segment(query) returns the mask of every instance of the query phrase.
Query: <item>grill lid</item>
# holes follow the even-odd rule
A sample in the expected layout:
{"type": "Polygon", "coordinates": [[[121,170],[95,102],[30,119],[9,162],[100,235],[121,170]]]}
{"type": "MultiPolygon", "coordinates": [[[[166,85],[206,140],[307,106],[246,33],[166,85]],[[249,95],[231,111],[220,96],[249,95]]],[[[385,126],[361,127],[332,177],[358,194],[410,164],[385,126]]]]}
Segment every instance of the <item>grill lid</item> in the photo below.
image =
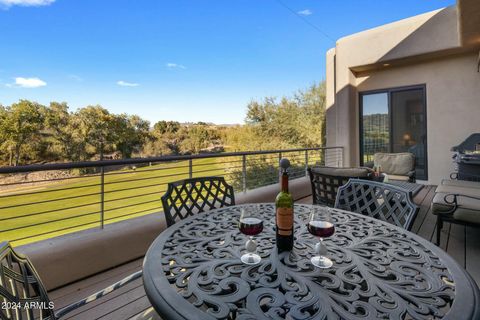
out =
{"type": "Polygon", "coordinates": [[[475,152],[475,151],[480,153],[480,133],[476,133],[472,134],[465,140],[460,144],[451,148],[452,153],[453,152],[463,153],[470,152],[475,152]]]}

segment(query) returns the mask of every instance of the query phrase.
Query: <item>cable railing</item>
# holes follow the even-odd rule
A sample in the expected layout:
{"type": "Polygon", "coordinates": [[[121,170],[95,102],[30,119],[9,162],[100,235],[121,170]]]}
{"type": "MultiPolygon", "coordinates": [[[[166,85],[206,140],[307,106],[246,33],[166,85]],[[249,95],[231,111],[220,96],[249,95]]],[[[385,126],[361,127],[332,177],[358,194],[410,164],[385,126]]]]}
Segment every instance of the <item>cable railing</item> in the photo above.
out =
{"type": "Polygon", "coordinates": [[[343,166],[343,148],[339,147],[294,149],[172,156],[132,159],[93,161],[9,167],[0,167],[0,241],[7,240],[17,245],[33,242],[91,228],[103,228],[107,224],[162,211],[161,196],[166,190],[168,183],[181,179],[204,176],[222,176],[233,186],[236,193],[243,192],[278,182],[279,168],[279,158],[288,157],[291,163],[290,176],[294,178],[306,176],[308,166],[323,165],[339,167],[343,166]]]}

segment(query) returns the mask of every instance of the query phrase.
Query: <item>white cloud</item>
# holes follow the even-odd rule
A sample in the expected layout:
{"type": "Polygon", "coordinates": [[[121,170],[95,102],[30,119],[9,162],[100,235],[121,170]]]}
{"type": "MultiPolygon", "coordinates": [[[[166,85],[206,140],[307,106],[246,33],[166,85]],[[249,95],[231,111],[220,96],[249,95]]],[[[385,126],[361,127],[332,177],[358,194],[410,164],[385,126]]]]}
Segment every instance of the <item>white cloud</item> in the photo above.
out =
{"type": "Polygon", "coordinates": [[[310,10],[308,9],[304,9],[306,10],[299,11],[296,13],[300,15],[307,16],[312,15],[314,13],[310,10]]]}
{"type": "Polygon", "coordinates": [[[132,83],[121,80],[119,81],[117,81],[117,85],[125,87],[136,87],[140,85],[137,83],[132,83]]]}
{"type": "Polygon", "coordinates": [[[6,7],[8,8],[12,6],[18,5],[19,6],[44,6],[52,4],[56,0],[0,0],[0,6],[6,7]]]}
{"type": "Polygon", "coordinates": [[[178,68],[181,69],[185,69],[187,68],[183,65],[175,63],[167,63],[166,66],[167,68],[172,69],[178,68]]]}
{"type": "Polygon", "coordinates": [[[15,83],[13,84],[7,84],[8,87],[12,87],[31,88],[36,88],[46,86],[47,84],[46,82],[38,78],[30,78],[16,77],[15,79],[15,83]]]}

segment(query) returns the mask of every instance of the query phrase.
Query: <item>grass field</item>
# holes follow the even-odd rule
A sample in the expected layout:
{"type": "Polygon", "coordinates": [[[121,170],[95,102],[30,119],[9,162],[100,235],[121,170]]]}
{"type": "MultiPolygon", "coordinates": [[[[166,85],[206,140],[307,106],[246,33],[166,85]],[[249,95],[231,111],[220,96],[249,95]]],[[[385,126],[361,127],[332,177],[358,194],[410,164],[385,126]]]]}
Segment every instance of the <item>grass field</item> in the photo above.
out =
{"type": "MultiPolygon", "coordinates": [[[[13,192],[9,190],[0,193],[0,241],[10,240],[15,246],[85,229],[101,226],[101,219],[100,176],[85,176],[74,179],[37,186],[19,188],[13,192]]],[[[106,224],[147,214],[162,211],[160,197],[165,191],[167,182],[188,178],[189,166],[188,161],[182,161],[138,168],[134,171],[130,169],[105,173],[104,219],[106,224]]],[[[215,158],[193,160],[194,166],[193,176],[216,175],[224,175],[225,171],[224,166],[215,158]]]]}
{"type": "MultiPolygon", "coordinates": [[[[101,180],[99,174],[40,184],[32,184],[26,183],[13,190],[0,186],[0,241],[10,240],[16,246],[82,230],[101,227],[101,180]]],[[[108,172],[104,176],[104,223],[107,224],[148,214],[159,212],[159,219],[162,212],[161,197],[167,189],[167,183],[189,177],[189,162],[187,161],[164,163],[138,168],[136,170],[126,169],[108,172]]],[[[226,177],[227,181],[234,186],[236,193],[242,190],[242,157],[193,159],[193,177],[218,175],[226,177]]],[[[248,156],[246,169],[247,189],[277,182],[278,176],[278,154],[248,156]]],[[[302,151],[286,154],[292,163],[291,177],[304,175],[305,156],[302,151]]],[[[319,152],[311,151],[308,158],[311,165],[319,162],[319,152]]]]}

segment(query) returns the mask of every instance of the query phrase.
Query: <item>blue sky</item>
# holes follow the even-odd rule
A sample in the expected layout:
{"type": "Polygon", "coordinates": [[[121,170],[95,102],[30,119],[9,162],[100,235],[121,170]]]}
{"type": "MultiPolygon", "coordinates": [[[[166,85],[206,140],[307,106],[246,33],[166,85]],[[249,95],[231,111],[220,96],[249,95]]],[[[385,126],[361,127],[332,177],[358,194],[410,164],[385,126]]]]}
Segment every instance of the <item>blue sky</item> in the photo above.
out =
{"type": "Polygon", "coordinates": [[[201,121],[220,123],[243,123],[249,100],[270,96],[289,95],[325,78],[325,51],[334,46],[333,39],[404,18],[454,4],[455,0],[401,0],[346,0],[330,1],[308,0],[0,0],[0,104],[7,105],[24,98],[46,104],[52,101],[67,101],[73,110],[91,104],[100,104],[115,113],[137,114],[153,122],[160,120],[201,121]],[[326,36],[281,5],[278,1],[282,2],[329,36],[326,36]]]}

